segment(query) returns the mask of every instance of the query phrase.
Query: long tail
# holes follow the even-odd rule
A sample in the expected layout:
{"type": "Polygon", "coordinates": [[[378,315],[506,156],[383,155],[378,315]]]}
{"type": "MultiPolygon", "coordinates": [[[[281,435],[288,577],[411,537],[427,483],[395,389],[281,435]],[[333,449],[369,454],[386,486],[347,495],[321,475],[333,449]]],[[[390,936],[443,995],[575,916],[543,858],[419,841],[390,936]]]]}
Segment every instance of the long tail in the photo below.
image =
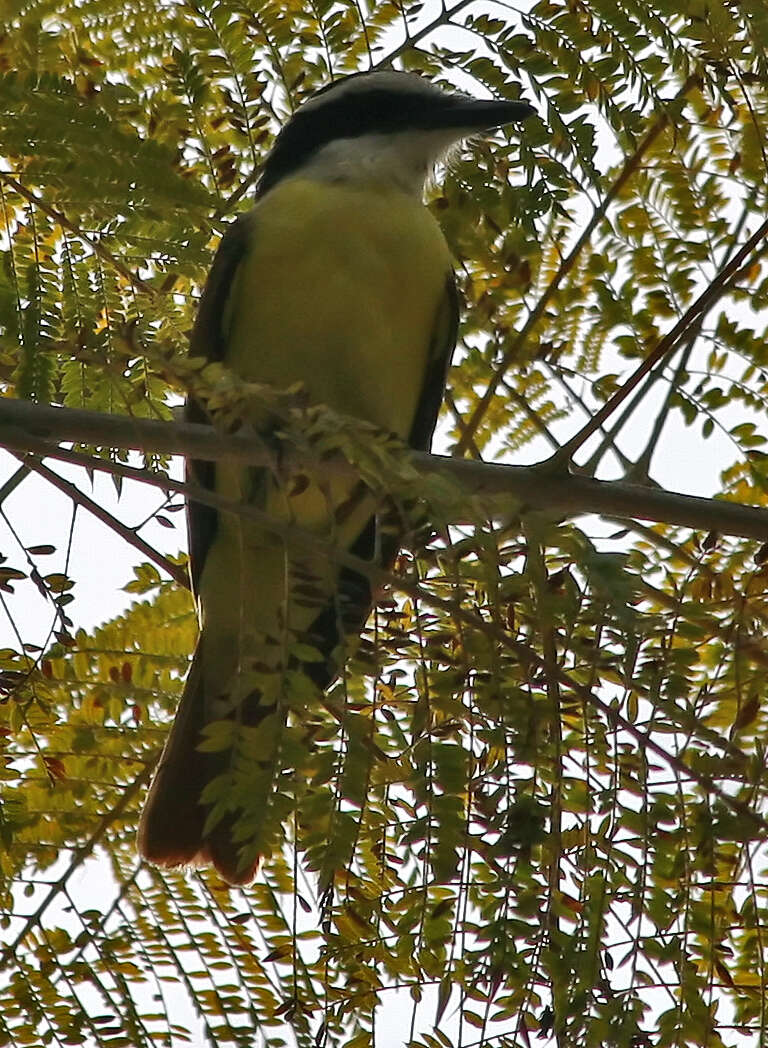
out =
{"type": "MultiPolygon", "coordinates": [[[[242,865],[240,852],[243,844],[236,841],[234,831],[235,817],[225,816],[206,834],[205,825],[210,809],[201,802],[203,790],[226,766],[228,753],[206,753],[199,749],[206,720],[206,703],[202,688],[202,645],[198,643],[176,716],[145,804],[138,830],[138,849],[143,858],[156,865],[167,868],[212,865],[227,882],[244,885],[253,879],[258,869],[260,859],[242,865]]],[[[259,712],[256,706],[250,719],[250,726],[255,727],[267,711],[259,712]]]]}
{"type": "MultiPolygon", "coordinates": [[[[221,624],[213,614],[199,639],[176,716],[145,805],[138,830],[138,850],[147,861],[166,868],[213,865],[225,880],[234,884],[246,884],[255,877],[260,860],[254,853],[271,851],[278,843],[279,826],[286,804],[277,794],[275,778],[286,714],[279,701],[271,706],[261,703],[258,691],[247,695],[228,716],[237,722],[239,746],[213,752],[200,748],[206,727],[216,716],[212,682],[232,680],[241,652],[233,647],[227,621],[221,624]],[[209,791],[203,803],[204,790],[218,778],[223,788],[212,805],[209,791]]],[[[356,637],[362,629],[373,599],[368,579],[344,567],[338,575],[337,598],[328,602],[301,637],[327,656],[321,662],[292,662],[290,668],[302,672],[322,693],[337,675],[332,654],[343,637],[356,637]]],[[[372,557],[376,524],[372,517],[351,548],[357,556],[372,557]]],[[[381,543],[383,564],[392,564],[398,541],[385,534],[381,543]]],[[[232,568],[233,577],[238,577],[239,565],[232,568]]]]}

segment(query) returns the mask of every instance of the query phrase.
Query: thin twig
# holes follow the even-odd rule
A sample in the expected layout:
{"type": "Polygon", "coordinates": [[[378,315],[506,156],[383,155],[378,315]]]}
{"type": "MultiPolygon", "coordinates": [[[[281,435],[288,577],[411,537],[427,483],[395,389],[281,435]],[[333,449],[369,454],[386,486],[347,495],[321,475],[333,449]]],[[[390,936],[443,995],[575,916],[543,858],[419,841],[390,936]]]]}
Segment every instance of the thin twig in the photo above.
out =
{"type": "Polygon", "coordinates": [[[125,811],[131,802],[150,778],[160,754],[159,750],[133,782],[126,786],[112,809],[103,816],[93,834],[83,845],[75,851],[71,862],[58,879],[50,885],[50,889],[35,911],[27,917],[21,930],[5,949],[0,960],[0,967],[6,965],[26,937],[39,923],[44,913],[55,900],[69,880],[82,866],[83,861],[91,855],[111,826],[125,811]]]}
{"type": "Polygon", "coordinates": [[[674,350],[680,340],[699,320],[724,293],[748,256],[768,234],[768,218],[751,236],[674,326],[660,341],[634,372],[595,414],[582,429],[563,445],[553,458],[559,463],[570,461],[575,453],[629,395],[648,373],[674,350]]]}
{"type": "MultiPolygon", "coordinates": [[[[531,332],[543,317],[557,289],[574,266],[581,253],[589,242],[596,228],[604,219],[610,206],[639,167],[647,151],[666,128],[669,122],[668,113],[663,113],[655,121],[633,154],[626,160],[620,173],[569,253],[562,260],[554,276],[528,317],[525,323],[507,350],[492,377],[485,392],[466,423],[465,431],[455,448],[454,455],[459,456],[465,453],[481,422],[506,372],[516,359],[531,332]]],[[[673,101],[679,101],[701,80],[696,74],[688,77],[673,101]]]]}
{"type": "Polygon", "coordinates": [[[128,281],[134,287],[154,297],[158,294],[157,289],[144,281],[135,274],[100,241],[90,236],[68,219],[64,213],[55,208],[26,187],[7,172],[0,172],[0,178],[26,200],[63,228],[68,230],[128,281]]]}
{"type": "Polygon", "coordinates": [[[90,498],[74,485],[51,470],[35,457],[17,452],[12,452],[23,464],[38,474],[78,505],[85,509],[156,564],[180,585],[190,587],[188,573],[185,568],[172,562],[138,535],[136,531],[123,523],[90,498]]]}
{"type": "MultiPolygon", "coordinates": [[[[675,373],[667,387],[664,402],[659,411],[645,447],[637,458],[631,473],[631,479],[649,476],[652,459],[668,418],[673,397],[683,385],[682,377],[687,370],[690,357],[702,330],[705,318],[703,313],[690,330],[675,369],[675,373]]],[[[721,266],[726,264],[731,256],[734,245],[740,240],[749,215],[750,206],[754,203],[754,193],[752,193],[745,204],[732,232],[727,246],[720,261],[721,266]]],[[[656,376],[661,377],[662,372],[660,368],[656,376]]]]}
{"type": "Polygon", "coordinates": [[[0,506],[4,502],[30,473],[30,468],[25,465],[21,465],[5,482],[0,489],[0,506]]]}
{"type": "Polygon", "coordinates": [[[449,24],[454,17],[464,8],[470,4],[473,0],[460,0],[453,7],[449,8],[443,4],[440,15],[415,33],[407,35],[405,40],[376,64],[375,68],[387,68],[404,53],[417,50],[420,43],[438,29],[449,24]]]}

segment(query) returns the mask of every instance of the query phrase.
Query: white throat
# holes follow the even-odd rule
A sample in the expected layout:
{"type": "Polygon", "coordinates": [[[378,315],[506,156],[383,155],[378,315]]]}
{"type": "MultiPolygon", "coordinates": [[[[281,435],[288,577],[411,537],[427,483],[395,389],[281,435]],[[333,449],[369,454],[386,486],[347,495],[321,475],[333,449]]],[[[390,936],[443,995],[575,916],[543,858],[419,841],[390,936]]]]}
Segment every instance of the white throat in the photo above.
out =
{"type": "Polygon", "coordinates": [[[456,131],[436,130],[431,131],[413,130],[387,134],[369,134],[351,138],[333,140],[322,147],[296,172],[295,176],[326,181],[377,183],[396,188],[421,200],[425,183],[432,173],[435,163],[446,153],[459,137],[456,131]]]}

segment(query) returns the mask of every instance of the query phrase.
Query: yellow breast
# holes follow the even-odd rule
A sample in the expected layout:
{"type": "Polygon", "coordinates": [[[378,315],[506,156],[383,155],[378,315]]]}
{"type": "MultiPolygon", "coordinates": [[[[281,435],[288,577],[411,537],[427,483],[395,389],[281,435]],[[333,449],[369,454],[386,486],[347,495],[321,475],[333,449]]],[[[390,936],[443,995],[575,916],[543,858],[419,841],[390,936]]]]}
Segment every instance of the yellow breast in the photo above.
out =
{"type": "Polygon", "coordinates": [[[231,304],[227,364],[248,380],[285,386],[302,381],[313,399],[338,411],[364,418],[405,437],[410,430],[421,389],[434,324],[450,267],[449,253],[438,225],[420,201],[390,187],[312,181],[295,178],[276,187],[253,209],[250,248],[239,272],[231,304]]]}

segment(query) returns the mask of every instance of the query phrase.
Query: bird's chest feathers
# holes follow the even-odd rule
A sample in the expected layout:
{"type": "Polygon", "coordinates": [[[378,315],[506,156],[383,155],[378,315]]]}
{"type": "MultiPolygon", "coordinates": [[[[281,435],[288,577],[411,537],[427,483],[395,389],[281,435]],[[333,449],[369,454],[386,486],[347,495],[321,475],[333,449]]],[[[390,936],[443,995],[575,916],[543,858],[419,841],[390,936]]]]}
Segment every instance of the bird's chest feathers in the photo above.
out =
{"type": "Polygon", "coordinates": [[[314,399],[407,436],[426,369],[434,327],[450,268],[449,252],[439,227],[419,200],[400,191],[374,185],[352,188],[349,184],[293,179],[271,191],[253,211],[251,245],[240,267],[231,299],[228,364],[249,380],[285,386],[302,381],[314,399]]]}

